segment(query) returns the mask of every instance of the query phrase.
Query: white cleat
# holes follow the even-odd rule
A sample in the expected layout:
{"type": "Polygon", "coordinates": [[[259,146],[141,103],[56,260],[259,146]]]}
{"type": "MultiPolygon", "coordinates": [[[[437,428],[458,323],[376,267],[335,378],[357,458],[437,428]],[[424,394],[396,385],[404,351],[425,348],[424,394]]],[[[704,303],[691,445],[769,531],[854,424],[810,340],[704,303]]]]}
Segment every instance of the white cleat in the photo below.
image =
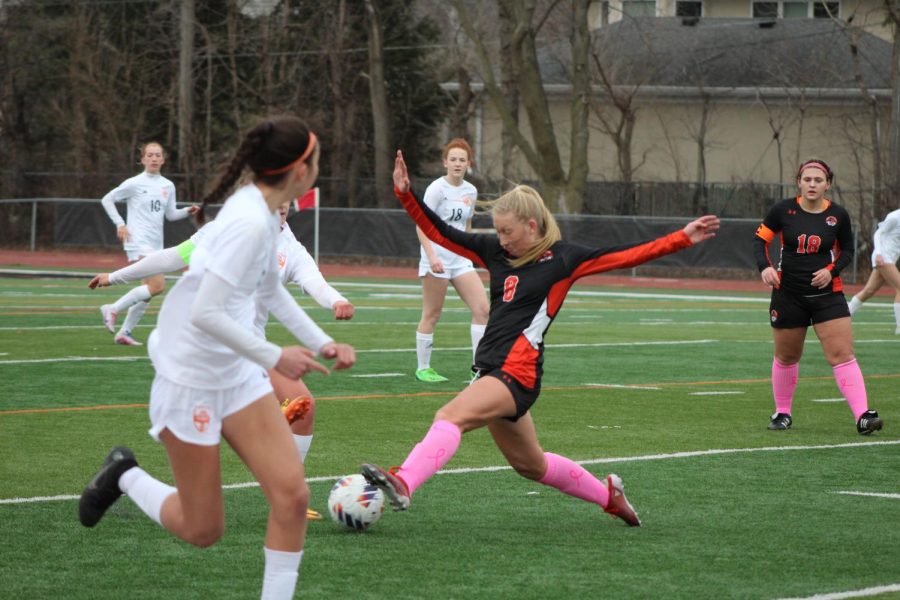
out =
{"type": "Polygon", "coordinates": [[[115,327],[118,313],[113,310],[112,305],[107,305],[100,306],[100,310],[104,325],[112,335],[115,333],[115,327]]]}

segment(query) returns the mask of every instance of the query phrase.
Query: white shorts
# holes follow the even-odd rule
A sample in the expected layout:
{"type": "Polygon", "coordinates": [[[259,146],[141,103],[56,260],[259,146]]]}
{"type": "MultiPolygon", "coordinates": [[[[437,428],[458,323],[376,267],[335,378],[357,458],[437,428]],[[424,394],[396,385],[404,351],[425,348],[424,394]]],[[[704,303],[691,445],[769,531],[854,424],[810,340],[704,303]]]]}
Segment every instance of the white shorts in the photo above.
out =
{"type": "MultiPolygon", "coordinates": [[[[900,252],[895,252],[890,250],[888,251],[882,251],[881,254],[885,264],[896,264],[899,259],[900,261],[900,252]]],[[[875,268],[876,266],[876,253],[873,252],[871,259],[872,267],[875,268]]]]}
{"type": "Polygon", "coordinates": [[[140,241],[136,242],[130,241],[123,244],[123,249],[127,256],[128,262],[134,262],[155,252],[162,250],[163,246],[160,244],[155,244],[154,242],[140,241]]]}
{"type": "Polygon", "coordinates": [[[157,374],[152,384],[149,411],[152,428],[148,432],[156,441],[160,441],[159,435],[162,430],[167,429],[180,440],[187,443],[205,446],[214,446],[220,443],[222,424],[224,419],[274,391],[265,370],[260,368],[244,383],[235,387],[219,390],[193,388],[177,384],[157,374]]]}
{"type": "Polygon", "coordinates": [[[444,273],[433,273],[427,258],[420,258],[418,275],[420,278],[430,274],[434,277],[452,280],[468,272],[476,270],[471,260],[465,258],[448,252],[450,258],[446,260],[444,255],[439,254],[444,267],[444,273]]]}

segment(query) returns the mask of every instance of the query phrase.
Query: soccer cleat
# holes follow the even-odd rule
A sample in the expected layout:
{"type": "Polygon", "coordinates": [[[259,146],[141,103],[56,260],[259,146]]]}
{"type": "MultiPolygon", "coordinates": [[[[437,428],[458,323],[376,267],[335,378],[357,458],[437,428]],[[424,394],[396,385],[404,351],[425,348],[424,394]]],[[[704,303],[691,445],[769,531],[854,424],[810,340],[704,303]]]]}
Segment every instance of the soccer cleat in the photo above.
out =
{"type": "Polygon", "coordinates": [[[320,520],[322,519],[322,515],[314,509],[308,508],[307,511],[307,520],[320,520]]]}
{"type": "Polygon", "coordinates": [[[100,310],[104,326],[106,327],[111,334],[115,334],[115,327],[118,314],[115,310],[114,312],[112,305],[101,305],[100,310]]]}
{"type": "Polygon", "coordinates": [[[112,449],[106,458],[102,467],[82,492],[79,503],[79,520],[86,527],[92,527],[97,524],[107,510],[123,493],[118,484],[119,479],[123,473],[137,465],[134,453],[127,447],[117,447],[112,449]]]}
{"type": "Polygon", "coordinates": [[[792,424],[792,419],[791,415],[784,413],[776,413],[772,415],[770,423],[768,426],[768,430],[786,430],[791,428],[792,424]]]}
{"type": "Polygon", "coordinates": [[[417,380],[430,383],[445,382],[449,379],[440,375],[430,367],[429,368],[417,370],[415,374],[417,380]]]}
{"type": "Polygon", "coordinates": [[[371,484],[379,488],[384,492],[394,511],[404,511],[408,509],[410,505],[410,495],[406,484],[396,473],[399,469],[393,466],[388,472],[373,464],[363,464],[361,467],[361,473],[366,480],[371,484]]]}
{"type": "Polygon", "coordinates": [[[291,424],[298,420],[302,420],[309,411],[311,399],[306,396],[299,396],[293,399],[285,399],[281,406],[282,411],[289,424],[291,424]]]}
{"type": "Polygon", "coordinates": [[[641,527],[641,522],[635,510],[626,498],[623,490],[624,485],[620,477],[614,473],[607,476],[607,484],[609,493],[609,497],[607,505],[604,509],[605,512],[621,519],[626,522],[629,526],[636,527],[641,527]]]}
{"type": "Polygon", "coordinates": [[[857,422],[857,431],[862,435],[868,435],[883,428],[883,422],[879,417],[877,411],[872,410],[868,410],[861,415],[857,422]]]}
{"type": "Polygon", "coordinates": [[[132,337],[131,332],[123,332],[115,336],[115,343],[120,345],[137,346],[143,346],[143,344],[132,337]]]}

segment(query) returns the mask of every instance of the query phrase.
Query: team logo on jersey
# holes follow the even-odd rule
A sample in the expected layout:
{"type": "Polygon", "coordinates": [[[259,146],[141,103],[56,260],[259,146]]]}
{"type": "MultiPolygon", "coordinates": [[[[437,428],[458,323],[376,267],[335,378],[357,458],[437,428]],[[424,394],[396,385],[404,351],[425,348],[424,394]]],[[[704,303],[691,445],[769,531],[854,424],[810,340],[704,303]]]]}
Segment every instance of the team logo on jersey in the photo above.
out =
{"type": "Polygon", "coordinates": [[[472,198],[466,195],[464,196],[463,196],[461,200],[462,202],[465,206],[469,206],[474,202],[472,198]]]}
{"type": "Polygon", "coordinates": [[[793,209],[790,209],[786,212],[788,212],[788,215],[796,215],[797,213],[797,211],[793,209]]]}
{"type": "Polygon", "coordinates": [[[278,252],[277,255],[277,259],[280,270],[284,268],[286,263],[286,256],[283,252],[278,252]]]}
{"type": "Polygon", "coordinates": [[[837,218],[833,216],[830,216],[826,217],[825,221],[827,225],[832,227],[837,225],[837,218]]]}
{"type": "Polygon", "coordinates": [[[771,310],[770,316],[771,320],[773,323],[777,321],[778,317],[778,312],[775,310],[771,310]]]}
{"type": "Polygon", "coordinates": [[[542,254],[538,260],[539,263],[545,262],[550,260],[553,259],[553,254],[552,250],[547,250],[542,254]]]}
{"type": "Polygon", "coordinates": [[[196,405],[193,410],[193,423],[198,432],[202,433],[206,431],[211,420],[210,407],[203,404],[196,405]]]}
{"type": "Polygon", "coordinates": [[[161,192],[163,199],[167,199],[169,194],[168,195],[168,190],[165,189],[161,191],[161,192]]]}

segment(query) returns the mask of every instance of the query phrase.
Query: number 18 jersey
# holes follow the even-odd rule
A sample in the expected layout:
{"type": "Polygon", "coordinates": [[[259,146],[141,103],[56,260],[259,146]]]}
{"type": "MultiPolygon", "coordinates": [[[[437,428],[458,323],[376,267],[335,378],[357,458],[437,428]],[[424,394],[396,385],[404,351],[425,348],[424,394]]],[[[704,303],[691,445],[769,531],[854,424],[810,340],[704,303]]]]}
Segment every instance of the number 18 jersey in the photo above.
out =
{"type": "Polygon", "coordinates": [[[799,197],[780,201],[772,207],[757,230],[754,245],[755,258],[760,271],[772,265],[768,255],[768,247],[776,235],[780,234],[781,254],[777,268],[781,281],[781,287],[789,292],[806,296],[820,295],[829,292],[841,292],[843,288],[839,274],[851,261],[853,254],[853,238],[850,217],[844,208],[826,199],[826,209],[818,213],[810,213],[802,208],[799,197]],[[832,281],[829,287],[822,290],[811,285],[814,272],[827,267],[832,273],[832,281]]]}

